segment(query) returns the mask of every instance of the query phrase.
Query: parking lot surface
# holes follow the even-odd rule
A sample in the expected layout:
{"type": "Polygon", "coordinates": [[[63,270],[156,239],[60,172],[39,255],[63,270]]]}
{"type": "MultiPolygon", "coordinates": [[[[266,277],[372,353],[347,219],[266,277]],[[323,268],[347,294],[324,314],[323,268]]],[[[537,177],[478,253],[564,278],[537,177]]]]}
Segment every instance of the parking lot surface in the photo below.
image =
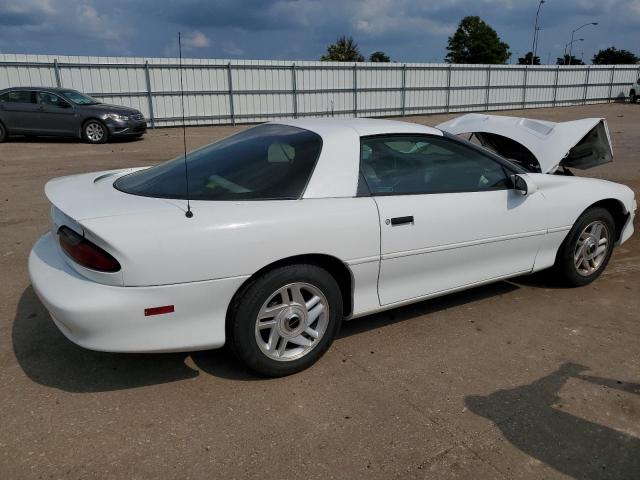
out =
{"type": "MultiPolygon", "coordinates": [[[[155,164],[180,154],[181,129],[156,129],[140,141],[92,146],[69,140],[15,139],[0,145],[0,417],[0,479],[54,478],[89,479],[335,478],[339,479],[448,478],[582,478],[640,479],[640,232],[615,251],[608,269],[594,284],[578,289],[558,288],[546,275],[519,278],[347,322],[333,347],[313,368],[285,379],[263,379],[247,373],[225,350],[182,354],[128,355],[90,352],[68,342],[56,328],[30,286],[26,265],[29,248],[48,227],[49,206],[42,189],[49,178],[76,173],[155,164]]],[[[607,117],[614,148],[615,162],[581,173],[630,185],[640,199],[640,105],[610,104],[504,113],[558,121],[589,117],[607,117]]],[[[245,127],[188,128],[188,148],[199,147],[245,127]]],[[[434,125],[454,116],[407,117],[408,121],[434,125]]]]}

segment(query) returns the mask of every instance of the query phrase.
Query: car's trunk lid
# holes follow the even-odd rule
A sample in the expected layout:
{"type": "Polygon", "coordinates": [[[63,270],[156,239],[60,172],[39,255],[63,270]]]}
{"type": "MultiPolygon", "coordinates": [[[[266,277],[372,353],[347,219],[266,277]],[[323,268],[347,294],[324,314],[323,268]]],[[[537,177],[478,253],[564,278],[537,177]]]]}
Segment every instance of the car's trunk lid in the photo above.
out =
{"type": "Polygon", "coordinates": [[[45,187],[45,194],[52,204],[66,215],[75,221],[80,223],[84,220],[104,217],[137,214],[147,212],[158,212],[162,210],[175,213],[177,209],[181,209],[183,202],[179,200],[175,201],[127,194],[113,187],[114,182],[117,178],[140,169],[124,169],[75,175],[53,179],[48,182],[45,187]]]}

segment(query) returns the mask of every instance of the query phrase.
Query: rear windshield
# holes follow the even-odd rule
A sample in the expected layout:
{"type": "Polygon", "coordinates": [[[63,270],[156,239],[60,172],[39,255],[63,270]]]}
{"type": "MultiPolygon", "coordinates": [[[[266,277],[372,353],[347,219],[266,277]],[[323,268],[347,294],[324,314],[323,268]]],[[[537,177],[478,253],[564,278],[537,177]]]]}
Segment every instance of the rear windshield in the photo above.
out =
{"type": "MultiPolygon", "coordinates": [[[[267,124],[252,128],[188,154],[187,159],[190,198],[194,200],[242,200],[295,199],[300,198],[312,172],[322,147],[321,137],[307,130],[283,125],[267,124]]],[[[114,184],[115,188],[129,194],[165,198],[186,199],[186,177],[184,157],[180,157],[151,168],[132,173],[118,179],[114,184]]]]}

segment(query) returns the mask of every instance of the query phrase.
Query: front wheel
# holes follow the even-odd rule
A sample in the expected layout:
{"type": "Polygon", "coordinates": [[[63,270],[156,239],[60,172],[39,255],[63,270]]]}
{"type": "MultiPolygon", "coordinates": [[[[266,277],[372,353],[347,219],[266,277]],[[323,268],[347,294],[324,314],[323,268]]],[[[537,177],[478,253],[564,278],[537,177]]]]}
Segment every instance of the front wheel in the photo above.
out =
{"type": "Polygon", "coordinates": [[[638,98],[638,97],[635,92],[636,91],[631,91],[629,99],[630,99],[630,103],[636,103],[638,98]]]}
{"type": "Polygon", "coordinates": [[[235,354],[252,370],[263,375],[274,377],[285,376],[308,368],[322,356],[332,343],[339,329],[342,319],[342,296],[336,281],[329,272],[315,265],[302,264],[282,267],[267,273],[249,284],[233,303],[227,330],[228,342],[235,354]]]}
{"type": "Polygon", "coordinates": [[[87,143],[97,144],[104,143],[108,140],[108,130],[102,122],[95,120],[91,120],[84,124],[83,129],[83,137],[87,143]]]}
{"type": "Polygon", "coordinates": [[[608,210],[601,208],[590,208],[576,222],[565,239],[559,250],[556,260],[555,269],[562,281],[569,286],[582,286],[591,283],[603,272],[607,265],[611,256],[615,239],[615,226],[613,218],[608,210]]]}
{"type": "Polygon", "coordinates": [[[1,122],[0,125],[0,143],[4,142],[6,138],[6,130],[3,124],[1,122]]]}

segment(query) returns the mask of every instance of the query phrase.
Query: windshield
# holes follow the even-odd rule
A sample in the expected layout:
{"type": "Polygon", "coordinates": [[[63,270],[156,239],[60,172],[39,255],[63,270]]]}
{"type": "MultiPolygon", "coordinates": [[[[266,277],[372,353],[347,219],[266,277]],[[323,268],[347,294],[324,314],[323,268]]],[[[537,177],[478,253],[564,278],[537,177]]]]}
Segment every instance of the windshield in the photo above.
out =
{"type": "MultiPolygon", "coordinates": [[[[187,159],[190,198],[194,200],[243,200],[296,199],[300,198],[309,179],[322,147],[321,137],[311,131],[284,125],[266,124],[252,128],[188,154],[187,159]]],[[[186,199],[186,179],[184,157],[181,156],[158,166],[132,173],[116,180],[114,187],[126,193],[152,197],[186,199]]]]}
{"type": "Polygon", "coordinates": [[[78,105],[90,105],[102,103],[97,100],[87,95],[82,94],[76,91],[66,91],[62,92],[62,95],[74,103],[78,105]]]}

